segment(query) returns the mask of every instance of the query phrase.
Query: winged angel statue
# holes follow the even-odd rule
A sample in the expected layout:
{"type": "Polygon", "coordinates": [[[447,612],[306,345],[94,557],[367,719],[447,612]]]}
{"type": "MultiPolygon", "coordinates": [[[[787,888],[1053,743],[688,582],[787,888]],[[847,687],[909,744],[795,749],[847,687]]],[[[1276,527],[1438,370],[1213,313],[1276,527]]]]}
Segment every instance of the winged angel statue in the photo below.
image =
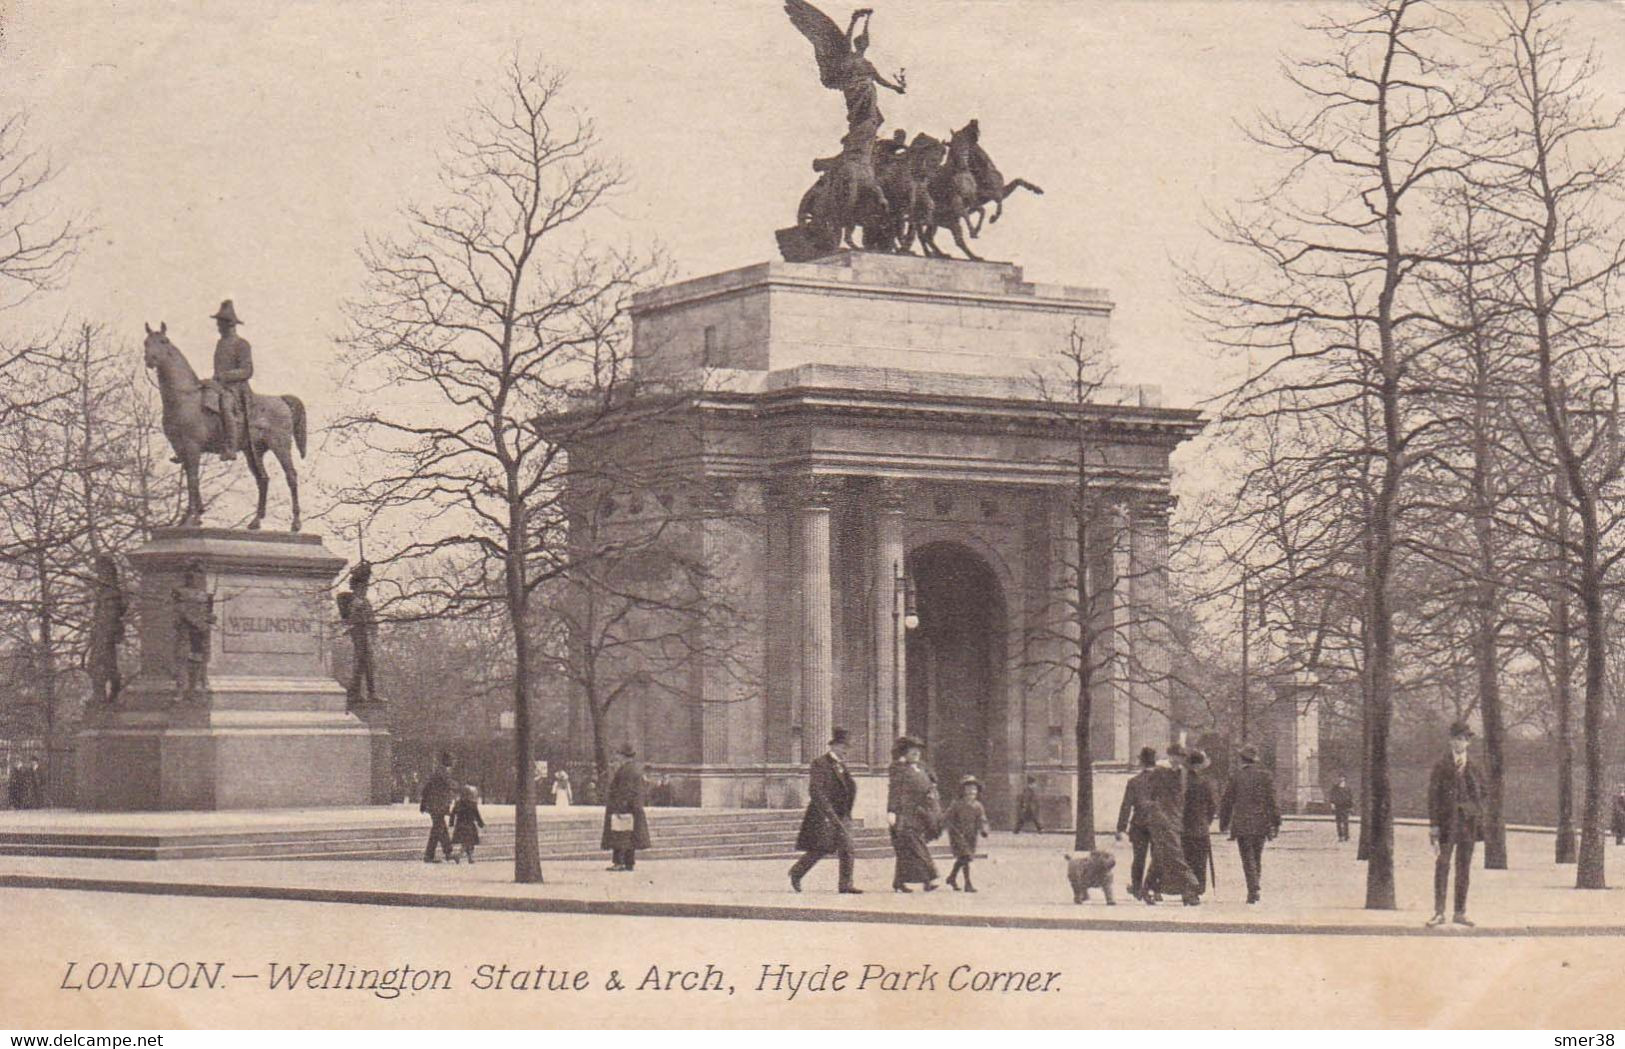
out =
{"type": "Polygon", "coordinates": [[[979,144],[975,119],[943,140],[919,133],[911,143],[902,129],[885,139],[878,137],[884,118],[878,107],[878,86],[905,95],[907,86],[905,71],[888,80],[866,57],[872,8],[855,10],[845,30],[807,0],[784,0],[784,9],[796,29],[812,43],[823,87],[843,93],[849,126],[838,155],[813,161],[820,177],[801,199],[795,226],[778,232],[781,250],[787,260],[800,261],[827,254],[844,244],[854,248],[853,233],[861,225],[865,250],[908,252],[916,240],[926,255],[943,256],[934,239],[937,228],[947,228],[966,257],[976,259],[964,239],[980,234],[986,204],[996,205],[988,221],[998,220],[1004,198],[1017,187],[1043,193],[1037,186],[1018,178],[1007,183],[979,144]]]}

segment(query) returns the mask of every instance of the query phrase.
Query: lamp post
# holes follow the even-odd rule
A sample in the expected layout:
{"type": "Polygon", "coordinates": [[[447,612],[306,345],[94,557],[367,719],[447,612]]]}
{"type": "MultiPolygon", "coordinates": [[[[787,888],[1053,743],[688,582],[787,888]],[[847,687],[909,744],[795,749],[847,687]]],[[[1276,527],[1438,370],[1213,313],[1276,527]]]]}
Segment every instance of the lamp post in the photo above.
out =
{"type": "Polygon", "coordinates": [[[907,631],[917,628],[919,624],[914,581],[905,571],[900,559],[894,566],[894,607],[895,643],[899,651],[895,653],[892,661],[893,679],[893,723],[899,736],[906,734],[906,702],[903,695],[902,658],[907,631]]]}

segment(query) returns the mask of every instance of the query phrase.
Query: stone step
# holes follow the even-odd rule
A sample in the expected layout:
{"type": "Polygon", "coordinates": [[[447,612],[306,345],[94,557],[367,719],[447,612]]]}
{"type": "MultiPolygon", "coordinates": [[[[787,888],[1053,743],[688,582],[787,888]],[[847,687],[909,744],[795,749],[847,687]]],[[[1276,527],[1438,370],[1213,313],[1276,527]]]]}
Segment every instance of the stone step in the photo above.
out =
{"type": "MultiPolygon", "coordinates": [[[[140,860],[225,859],[408,860],[422,856],[428,821],[412,819],[403,811],[404,822],[345,826],[320,825],[201,830],[195,834],[170,828],[148,834],[124,832],[21,830],[0,832],[0,855],[140,860]]],[[[655,847],[642,852],[648,858],[774,859],[798,855],[793,846],[803,814],[798,810],[723,811],[651,809],[648,816],[655,847]]],[[[601,859],[602,809],[582,807],[581,813],[562,817],[550,813],[538,822],[539,843],[543,859],[601,859]]],[[[491,823],[481,833],[480,857],[497,860],[513,857],[514,826],[511,822],[491,823]]],[[[854,822],[855,853],[864,858],[891,855],[887,831],[854,822]]]]}

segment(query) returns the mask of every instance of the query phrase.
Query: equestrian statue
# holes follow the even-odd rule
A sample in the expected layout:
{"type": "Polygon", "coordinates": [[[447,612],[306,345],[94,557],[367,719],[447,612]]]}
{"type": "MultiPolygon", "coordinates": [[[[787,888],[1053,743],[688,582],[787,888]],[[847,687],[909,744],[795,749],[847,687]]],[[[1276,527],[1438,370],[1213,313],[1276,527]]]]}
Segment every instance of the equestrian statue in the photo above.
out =
{"type": "Polygon", "coordinates": [[[291,498],[291,532],[301,528],[297,473],[293,458],[294,446],[302,458],[306,453],[306,411],[301,399],[291,395],[272,396],[253,393],[248,384],[253,374],[252,348],[236,331],[241,324],[231,300],[224,301],[214,316],[220,336],[215,348],[213,377],[203,382],[168,336],[166,322],[157,331],[146,325],[143,362],[156,374],[162,402],[162,427],[185,474],[189,506],[183,523],[194,527],[201,524],[204,506],[199,487],[200,462],[204,453],[213,453],[228,461],[242,451],[258,488],[257,509],[248,529],[258,530],[265,516],[269,477],[262,458],[268,449],[280,462],[291,498]]]}
{"type": "Polygon", "coordinates": [[[1043,189],[1022,178],[1007,181],[980,144],[977,120],[941,139],[919,133],[911,142],[900,128],[888,138],[878,136],[884,119],[878,106],[878,86],[905,95],[908,83],[904,71],[887,80],[867,58],[872,8],[854,11],[845,30],[807,0],[785,0],[784,8],[793,25],[812,44],[822,86],[843,92],[848,128],[839,154],[812,162],[819,179],[802,196],[795,226],[779,232],[781,252],[791,261],[803,261],[847,247],[858,248],[853,235],[861,228],[863,250],[909,253],[916,242],[927,256],[947,257],[934,241],[937,230],[946,228],[966,258],[979,259],[966,243],[1002,215],[1003,201],[1018,188],[1042,195],[1043,189]]]}

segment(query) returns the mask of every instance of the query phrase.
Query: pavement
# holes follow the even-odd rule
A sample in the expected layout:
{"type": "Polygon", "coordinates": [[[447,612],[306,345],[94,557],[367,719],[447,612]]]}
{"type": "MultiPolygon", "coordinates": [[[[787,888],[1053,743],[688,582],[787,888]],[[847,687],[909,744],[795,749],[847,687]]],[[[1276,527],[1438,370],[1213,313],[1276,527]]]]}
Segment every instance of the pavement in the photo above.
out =
{"type": "MultiPolygon", "coordinates": [[[[1074,905],[1063,873],[1071,836],[997,833],[985,843],[988,856],[975,862],[976,895],[949,890],[903,895],[890,892],[890,860],[859,860],[856,872],[863,896],[835,894],[835,863],[828,859],[805,878],[803,893],[791,892],[783,861],[666,860],[641,863],[632,874],[606,872],[604,862],[548,861],[543,885],[515,885],[508,860],[465,865],[356,861],[170,860],[149,861],[0,857],[0,888],[63,889],[149,895],[525,912],[1041,929],[1272,934],[1452,936],[1625,936],[1625,897],[1617,891],[1575,891],[1574,867],[1552,864],[1552,838],[1542,833],[1509,834],[1509,870],[1485,871],[1476,857],[1469,911],[1478,927],[1423,928],[1431,908],[1432,854],[1422,827],[1396,827],[1398,910],[1364,909],[1365,864],[1355,860],[1354,843],[1339,844],[1328,821],[1290,821],[1265,853],[1263,903],[1247,906],[1235,846],[1215,836],[1218,882],[1201,907],[1146,906],[1126,896],[1129,847],[1106,836],[1100,844],[1117,854],[1117,906],[1108,907],[1096,892],[1087,904],[1074,905]]],[[[1609,845],[1609,860],[1625,853],[1609,845]]]]}

